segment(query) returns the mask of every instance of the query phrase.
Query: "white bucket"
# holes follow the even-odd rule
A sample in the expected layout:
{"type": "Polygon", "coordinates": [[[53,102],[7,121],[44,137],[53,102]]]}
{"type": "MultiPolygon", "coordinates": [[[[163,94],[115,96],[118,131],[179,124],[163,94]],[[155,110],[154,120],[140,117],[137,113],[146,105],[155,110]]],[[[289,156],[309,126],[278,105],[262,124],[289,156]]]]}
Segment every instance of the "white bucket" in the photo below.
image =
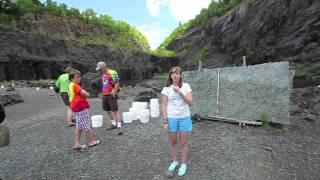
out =
{"type": "Polygon", "coordinates": [[[149,115],[148,117],[144,117],[140,118],[140,122],[143,123],[148,123],[149,121],[149,115]]]}
{"type": "Polygon", "coordinates": [[[40,87],[36,87],[36,90],[39,91],[40,89],[40,87]]]}
{"type": "Polygon", "coordinates": [[[134,107],[140,109],[144,109],[148,107],[148,103],[146,102],[134,102],[132,103],[132,107],[134,107]]]}
{"type": "Polygon", "coordinates": [[[129,109],[130,110],[128,111],[132,113],[132,120],[138,120],[139,118],[139,109],[138,109],[134,107],[133,107],[129,109]]]}
{"type": "Polygon", "coordinates": [[[98,127],[102,127],[103,123],[103,116],[101,115],[93,115],[95,116],[91,116],[92,123],[92,127],[97,128],[98,127]]]}
{"type": "Polygon", "coordinates": [[[154,99],[150,99],[150,108],[153,107],[159,107],[159,100],[155,98],[154,99]]]}
{"type": "Polygon", "coordinates": [[[123,122],[127,124],[130,123],[132,123],[133,118],[132,117],[132,112],[123,112],[122,114],[123,118],[123,122]]]}
{"type": "Polygon", "coordinates": [[[149,119],[150,113],[149,109],[140,109],[139,114],[139,116],[140,122],[145,123],[149,122],[149,119]]]}
{"type": "Polygon", "coordinates": [[[160,112],[158,111],[151,111],[150,115],[152,119],[153,118],[158,117],[160,116],[160,112]]]}

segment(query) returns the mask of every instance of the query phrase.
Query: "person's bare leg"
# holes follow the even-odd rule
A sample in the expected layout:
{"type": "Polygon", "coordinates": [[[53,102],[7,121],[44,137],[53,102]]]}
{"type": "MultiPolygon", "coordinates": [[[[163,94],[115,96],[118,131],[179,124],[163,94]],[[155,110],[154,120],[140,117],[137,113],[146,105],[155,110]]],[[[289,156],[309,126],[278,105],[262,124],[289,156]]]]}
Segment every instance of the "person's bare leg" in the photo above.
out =
{"type": "Polygon", "coordinates": [[[189,147],[188,146],[188,135],[189,135],[188,133],[180,132],[179,134],[181,147],[182,149],[182,162],[180,163],[185,164],[186,164],[186,163],[188,160],[189,147]]]}
{"type": "Polygon", "coordinates": [[[71,108],[69,107],[67,107],[67,118],[68,124],[73,124],[72,119],[73,112],[71,108]]]}
{"type": "Polygon", "coordinates": [[[169,132],[168,134],[169,136],[170,146],[170,150],[172,158],[173,161],[177,161],[177,147],[176,149],[177,141],[177,133],[173,133],[169,132]]]}
{"type": "Polygon", "coordinates": [[[80,129],[76,128],[75,131],[75,141],[74,148],[77,148],[81,146],[80,141],[81,132],[80,129]]]}
{"type": "Polygon", "coordinates": [[[89,130],[85,132],[85,135],[88,142],[89,146],[91,146],[97,143],[93,138],[93,137],[92,133],[93,135],[92,130],[89,130]]]}
{"type": "Polygon", "coordinates": [[[114,111],[114,113],[113,111],[114,117],[117,123],[120,122],[120,115],[119,111],[114,111]]]}
{"type": "Polygon", "coordinates": [[[114,113],[111,111],[107,111],[108,117],[109,115],[110,120],[114,120],[115,116],[114,118],[114,113]]]}

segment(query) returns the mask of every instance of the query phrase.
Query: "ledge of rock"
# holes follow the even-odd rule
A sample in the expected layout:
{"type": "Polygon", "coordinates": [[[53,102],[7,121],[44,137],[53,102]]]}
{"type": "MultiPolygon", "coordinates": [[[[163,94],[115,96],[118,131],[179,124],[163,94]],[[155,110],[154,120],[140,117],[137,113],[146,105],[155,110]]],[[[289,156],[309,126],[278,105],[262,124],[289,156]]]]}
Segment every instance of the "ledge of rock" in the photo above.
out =
{"type": "Polygon", "coordinates": [[[23,99],[18,92],[14,91],[10,91],[0,90],[0,104],[3,105],[10,105],[15,104],[21,102],[25,101],[23,99]]]}

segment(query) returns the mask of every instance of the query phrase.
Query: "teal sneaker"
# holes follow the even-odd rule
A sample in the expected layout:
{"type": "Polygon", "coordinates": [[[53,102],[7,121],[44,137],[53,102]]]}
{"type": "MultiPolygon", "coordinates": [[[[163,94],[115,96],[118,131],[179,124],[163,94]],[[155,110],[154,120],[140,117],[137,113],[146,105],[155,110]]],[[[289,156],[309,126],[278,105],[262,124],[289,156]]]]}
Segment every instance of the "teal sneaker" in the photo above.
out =
{"type": "Polygon", "coordinates": [[[175,169],[178,165],[179,164],[178,161],[175,161],[171,163],[168,169],[168,171],[174,171],[175,169]]]}
{"type": "Polygon", "coordinates": [[[174,173],[175,169],[178,165],[179,164],[178,161],[173,161],[175,162],[172,162],[168,168],[168,171],[166,173],[166,177],[169,178],[173,178],[174,177],[174,173]]]}
{"type": "Polygon", "coordinates": [[[178,176],[184,176],[186,172],[187,168],[188,167],[184,164],[182,164],[179,169],[178,174],[178,176]]]}

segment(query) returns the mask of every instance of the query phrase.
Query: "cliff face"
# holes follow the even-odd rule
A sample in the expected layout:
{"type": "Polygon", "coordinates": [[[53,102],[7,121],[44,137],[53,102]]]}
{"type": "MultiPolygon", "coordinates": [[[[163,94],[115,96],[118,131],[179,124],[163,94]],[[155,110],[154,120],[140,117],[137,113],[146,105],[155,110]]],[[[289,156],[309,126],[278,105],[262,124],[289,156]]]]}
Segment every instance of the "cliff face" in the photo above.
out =
{"type": "MultiPolygon", "coordinates": [[[[18,24],[20,24],[19,29],[28,32],[32,32],[33,34],[37,34],[47,36],[54,36],[59,38],[68,39],[72,39],[77,40],[84,41],[92,39],[101,38],[106,40],[110,42],[114,42],[118,37],[111,33],[108,28],[102,27],[91,27],[87,25],[83,22],[78,20],[67,17],[60,17],[54,16],[47,14],[38,14],[28,13],[18,19],[18,24]]],[[[150,49],[150,48],[141,42],[131,39],[126,39],[135,45],[134,46],[138,49],[146,51],[150,49]]]]}
{"type": "Polygon", "coordinates": [[[320,67],[320,0],[314,0],[249,0],[242,3],[226,14],[218,18],[213,16],[205,26],[196,28],[192,30],[186,35],[170,44],[170,49],[180,49],[184,50],[180,55],[184,68],[193,69],[197,67],[197,60],[202,59],[204,67],[214,67],[236,65],[242,64],[242,56],[247,56],[247,64],[256,64],[275,61],[289,61],[293,67],[298,71],[298,76],[304,77],[308,76],[319,77],[320,67]],[[300,73],[299,67],[302,69],[300,73]]]}
{"type": "Polygon", "coordinates": [[[120,48],[116,48],[99,45],[88,44],[84,44],[78,41],[72,40],[66,40],[54,37],[43,35],[36,35],[30,32],[15,30],[6,26],[0,26],[0,80],[22,80],[56,78],[63,70],[67,65],[71,65],[80,70],[83,74],[90,71],[94,71],[97,62],[102,61],[106,62],[110,67],[118,71],[122,79],[126,80],[133,79],[141,79],[150,78],[154,72],[167,72],[170,67],[178,64],[180,62],[175,58],[164,58],[155,56],[137,51],[120,48]]]}

